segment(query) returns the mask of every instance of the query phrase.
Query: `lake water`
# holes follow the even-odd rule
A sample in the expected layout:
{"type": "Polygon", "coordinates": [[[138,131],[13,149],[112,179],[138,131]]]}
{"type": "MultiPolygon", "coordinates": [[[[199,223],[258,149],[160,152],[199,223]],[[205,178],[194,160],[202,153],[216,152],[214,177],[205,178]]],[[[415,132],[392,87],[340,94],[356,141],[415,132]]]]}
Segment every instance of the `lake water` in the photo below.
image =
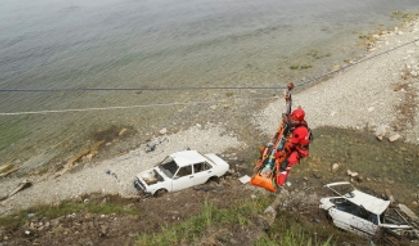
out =
{"type": "MultiPolygon", "coordinates": [[[[358,36],[383,26],[394,25],[390,17],[393,11],[418,11],[419,0],[301,0],[297,1],[269,0],[98,0],[87,1],[75,0],[3,0],[0,4],[0,89],[22,89],[103,88],[202,86],[276,85],[292,80],[297,80],[321,74],[345,59],[355,57],[360,54],[358,36]],[[308,65],[308,69],[300,70],[289,69],[294,65],[308,65]]],[[[90,131],[91,127],[124,124],[128,116],[121,113],[116,117],[114,112],[96,112],[91,114],[78,113],[56,116],[0,116],[0,162],[14,159],[17,153],[32,152],[45,153],[34,143],[38,141],[52,149],[65,138],[90,131]]],[[[61,92],[57,93],[0,93],[0,112],[6,112],[110,106],[174,101],[164,93],[150,95],[119,92],[61,92]]],[[[139,118],[131,118],[131,122],[140,122],[139,118]]]]}

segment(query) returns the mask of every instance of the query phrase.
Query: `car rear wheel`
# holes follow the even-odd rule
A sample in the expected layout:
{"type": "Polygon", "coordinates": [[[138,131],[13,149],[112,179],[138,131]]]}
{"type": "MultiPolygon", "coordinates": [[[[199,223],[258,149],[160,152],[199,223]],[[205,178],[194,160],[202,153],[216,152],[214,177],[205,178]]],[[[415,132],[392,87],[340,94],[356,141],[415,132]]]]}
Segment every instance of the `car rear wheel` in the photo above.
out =
{"type": "Polygon", "coordinates": [[[166,189],[160,189],[156,191],[154,195],[156,197],[160,197],[164,194],[168,192],[166,189]]]}

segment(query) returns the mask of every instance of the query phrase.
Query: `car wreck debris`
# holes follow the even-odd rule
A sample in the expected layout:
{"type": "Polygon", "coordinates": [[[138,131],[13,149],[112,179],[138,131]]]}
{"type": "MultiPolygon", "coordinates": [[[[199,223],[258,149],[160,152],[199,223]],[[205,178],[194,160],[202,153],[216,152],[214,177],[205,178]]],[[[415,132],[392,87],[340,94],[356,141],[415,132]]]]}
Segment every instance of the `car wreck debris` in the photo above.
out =
{"type": "MultiPolygon", "coordinates": [[[[383,232],[400,237],[419,238],[417,227],[403,217],[397,209],[390,207],[390,201],[381,199],[369,194],[363,192],[353,187],[351,183],[347,182],[334,182],[324,186],[334,192],[336,196],[321,198],[319,207],[327,212],[336,227],[352,232],[361,236],[371,237],[376,236],[379,232],[383,232]]],[[[398,206],[406,210],[402,213],[410,213],[406,206],[398,206]]]]}

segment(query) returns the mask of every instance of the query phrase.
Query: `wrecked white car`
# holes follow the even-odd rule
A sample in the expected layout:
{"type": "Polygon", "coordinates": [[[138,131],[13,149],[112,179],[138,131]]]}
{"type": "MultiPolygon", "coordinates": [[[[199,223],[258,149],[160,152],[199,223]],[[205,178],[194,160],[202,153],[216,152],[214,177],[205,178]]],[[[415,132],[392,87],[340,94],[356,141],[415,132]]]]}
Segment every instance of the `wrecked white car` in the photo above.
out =
{"type": "Polygon", "coordinates": [[[339,196],[321,198],[319,207],[327,212],[336,227],[355,233],[362,236],[372,237],[380,231],[384,231],[399,236],[415,237],[416,233],[399,212],[389,208],[390,201],[384,200],[368,194],[356,189],[348,182],[338,182],[324,185],[339,196]]]}
{"type": "Polygon", "coordinates": [[[204,184],[205,183],[212,179],[216,179],[224,175],[229,169],[229,164],[216,155],[214,154],[202,154],[193,150],[188,150],[174,153],[167,157],[159,164],[153,168],[142,172],[137,175],[134,182],[134,186],[141,192],[152,195],[159,195],[163,193],[181,190],[196,185],[204,184]]]}

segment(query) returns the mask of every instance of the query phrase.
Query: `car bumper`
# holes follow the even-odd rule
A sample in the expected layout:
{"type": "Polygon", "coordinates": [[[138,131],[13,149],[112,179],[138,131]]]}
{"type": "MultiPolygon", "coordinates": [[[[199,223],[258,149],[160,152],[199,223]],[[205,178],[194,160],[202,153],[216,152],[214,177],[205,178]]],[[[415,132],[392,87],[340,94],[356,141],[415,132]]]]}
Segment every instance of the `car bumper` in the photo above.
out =
{"type": "Polygon", "coordinates": [[[138,191],[141,194],[151,194],[149,191],[148,193],[145,186],[137,177],[134,181],[134,186],[138,191]]]}

